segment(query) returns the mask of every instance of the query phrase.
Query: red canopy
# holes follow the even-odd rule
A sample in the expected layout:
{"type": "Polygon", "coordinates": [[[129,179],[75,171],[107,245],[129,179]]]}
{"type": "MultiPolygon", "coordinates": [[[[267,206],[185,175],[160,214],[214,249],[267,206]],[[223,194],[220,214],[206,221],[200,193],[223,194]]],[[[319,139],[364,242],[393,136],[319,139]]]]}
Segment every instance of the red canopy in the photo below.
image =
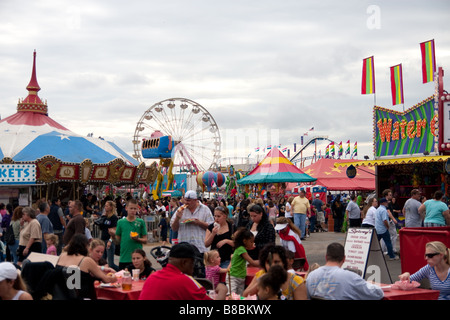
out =
{"type": "MultiPolygon", "coordinates": [[[[346,162],[355,162],[355,159],[327,159],[323,158],[312,164],[306,167],[302,168],[303,172],[317,179],[315,184],[325,186],[328,191],[370,191],[375,190],[375,167],[357,167],[357,175],[351,179],[347,177],[346,173],[347,167],[339,167],[337,168],[333,165],[337,162],[341,163],[346,162]]],[[[297,184],[291,184],[287,187],[295,186],[297,184]]]]}

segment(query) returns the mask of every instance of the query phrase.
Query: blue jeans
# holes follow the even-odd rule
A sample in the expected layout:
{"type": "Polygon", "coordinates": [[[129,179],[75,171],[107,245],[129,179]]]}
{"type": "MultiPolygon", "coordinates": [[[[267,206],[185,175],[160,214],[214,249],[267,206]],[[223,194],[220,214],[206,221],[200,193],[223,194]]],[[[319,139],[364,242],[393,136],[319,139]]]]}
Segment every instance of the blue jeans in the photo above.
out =
{"type": "Polygon", "coordinates": [[[301,238],[303,239],[306,235],[306,214],[304,214],[294,213],[294,223],[300,230],[302,235],[301,238]]]}
{"type": "Polygon", "coordinates": [[[311,216],[310,219],[310,231],[312,234],[315,230],[316,224],[316,216],[314,215],[315,216],[311,216]]]}
{"type": "Polygon", "coordinates": [[[17,250],[19,245],[19,240],[15,240],[15,244],[13,245],[8,245],[13,261],[14,264],[17,264],[18,260],[17,250]]]}
{"type": "Polygon", "coordinates": [[[385,233],[381,234],[379,234],[377,233],[378,240],[383,239],[384,243],[385,242],[387,250],[388,250],[388,254],[390,258],[394,258],[395,256],[392,245],[389,231],[388,229],[385,233]]]}
{"type": "Polygon", "coordinates": [[[114,263],[115,245],[114,241],[113,243],[112,241],[110,248],[105,250],[104,253],[103,258],[107,260],[107,263],[109,267],[117,271],[119,271],[120,270],[118,266],[114,263]]]}

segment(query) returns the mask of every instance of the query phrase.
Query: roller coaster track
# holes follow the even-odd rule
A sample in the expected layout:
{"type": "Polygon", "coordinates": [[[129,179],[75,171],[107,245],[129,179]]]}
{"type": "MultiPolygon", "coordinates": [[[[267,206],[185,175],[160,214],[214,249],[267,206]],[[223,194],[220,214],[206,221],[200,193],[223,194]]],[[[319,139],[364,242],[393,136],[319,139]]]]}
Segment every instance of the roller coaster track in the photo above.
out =
{"type": "Polygon", "coordinates": [[[317,141],[321,141],[326,140],[330,142],[334,142],[336,147],[337,143],[333,141],[328,138],[328,136],[313,136],[301,147],[299,151],[297,151],[294,156],[290,158],[290,161],[295,164],[297,162],[299,162],[305,160],[312,159],[316,156],[300,157],[300,156],[305,149],[309,146],[316,143],[317,141]]]}

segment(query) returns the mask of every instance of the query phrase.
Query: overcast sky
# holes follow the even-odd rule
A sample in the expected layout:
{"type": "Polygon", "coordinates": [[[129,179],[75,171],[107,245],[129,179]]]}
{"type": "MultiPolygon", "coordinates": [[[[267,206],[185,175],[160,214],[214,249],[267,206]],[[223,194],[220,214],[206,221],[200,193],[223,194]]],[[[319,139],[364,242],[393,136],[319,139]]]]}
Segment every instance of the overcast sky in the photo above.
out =
{"type": "MultiPolygon", "coordinates": [[[[16,112],[17,100],[27,96],[26,86],[30,80],[33,49],[37,50],[37,75],[41,90],[38,95],[48,102],[49,116],[74,132],[85,135],[91,132],[114,142],[131,154],[133,149],[132,140],[136,124],[146,110],[159,101],[175,97],[183,97],[197,102],[211,113],[225,138],[227,131],[263,128],[275,132],[280,144],[292,148],[293,142],[299,144],[301,135],[313,126],[315,134],[326,135],[332,140],[358,142],[358,154],[373,157],[372,140],[374,95],[361,95],[362,59],[373,55],[375,60],[376,105],[402,111],[403,105],[392,106],[390,89],[389,66],[403,64],[405,109],[434,94],[434,83],[422,84],[420,42],[435,39],[437,64],[445,69],[450,65],[450,1],[367,1],[233,0],[225,1],[207,0],[152,1],[20,1],[0,0],[0,116],[4,118],[16,112]]],[[[235,149],[244,157],[262,145],[235,146],[224,140],[223,156],[237,155],[235,149]]]]}

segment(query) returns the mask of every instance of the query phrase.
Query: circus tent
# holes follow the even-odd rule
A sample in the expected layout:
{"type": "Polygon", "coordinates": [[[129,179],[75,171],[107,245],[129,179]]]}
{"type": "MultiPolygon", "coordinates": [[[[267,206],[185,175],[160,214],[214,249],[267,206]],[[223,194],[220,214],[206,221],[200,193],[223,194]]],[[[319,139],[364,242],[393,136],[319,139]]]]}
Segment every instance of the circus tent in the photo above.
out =
{"type": "Polygon", "coordinates": [[[19,100],[16,113],[0,120],[0,164],[36,163],[36,183],[52,183],[62,181],[80,182],[85,185],[91,182],[115,184],[115,185],[140,183],[142,178],[147,177],[145,165],[139,163],[113,143],[100,138],[82,136],[70,130],[49,117],[47,104],[39,98],[38,93],[40,89],[36,75],[36,51],[33,55],[33,63],[31,79],[27,87],[28,95],[25,99],[19,100]]]}
{"type": "Polygon", "coordinates": [[[276,148],[273,148],[266,156],[248,175],[242,178],[237,181],[238,184],[249,184],[270,183],[293,182],[314,182],[316,179],[305,173],[294,165],[276,148]]]}
{"type": "MultiPolygon", "coordinates": [[[[375,190],[375,173],[374,168],[364,168],[361,170],[357,169],[357,175],[353,178],[348,178],[346,172],[347,167],[335,167],[335,163],[339,163],[343,164],[346,162],[350,162],[354,163],[355,159],[330,159],[322,158],[316,162],[302,169],[305,173],[317,179],[316,184],[326,187],[328,191],[371,191],[375,190]]],[[[295,184],[289,184],[286,188],[291,189],[297,185],[295,184]]]]}

